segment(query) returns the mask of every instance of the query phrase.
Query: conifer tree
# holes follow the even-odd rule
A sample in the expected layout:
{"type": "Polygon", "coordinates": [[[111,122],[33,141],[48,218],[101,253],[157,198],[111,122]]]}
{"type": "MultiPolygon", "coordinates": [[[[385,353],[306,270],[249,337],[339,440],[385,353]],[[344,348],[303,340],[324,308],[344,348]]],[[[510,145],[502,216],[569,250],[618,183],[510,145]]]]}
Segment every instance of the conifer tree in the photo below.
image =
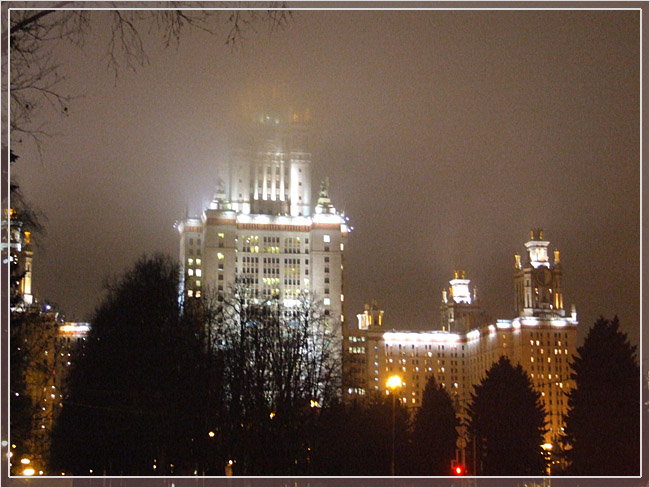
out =
{"type": "Polygon", "coordinates": [[[450,472],[451,461],[455,458],[456,445],[458,434],[456,429],[459,424],[449,393],[443,387],[436,384],[433,374],[428,380],[423,395],[422,404],[416,415],[413,428],[414,458],[413,474],[417,475],[438,476],[448,476],[450,472]]]}
{"type": "Polygon", "coordinates": [[[544,475],[546,468],[546,464],[541,446],[544,442],[545,426],[545,411],[540,399],[540,394],[534,390],[531,382],[521,365],[513,367],[507,358],[503,357],[489,369],[480,384],[474,387],[468,411],[470,417],[469,432],[477,445],[477,475],[505,476],[544,475]]]}
{"type": "Polygon", "coordinates": [[[578,354],[571,365],[573,372],[571,376],[575,384],[568,397],[569,411],[566,420],[564,441],[568,444],[566,453],[569,464],[568,474],[584,476],[611,475],[638,475],[640,468],[639,447],[640,423],[640,403],[639,367],[635,358],[635,347],[628,342],[626,334],[620,332],[618,317],[608,320],[601,316],[590,330],[583,345],[577,349],[578,354]]]}

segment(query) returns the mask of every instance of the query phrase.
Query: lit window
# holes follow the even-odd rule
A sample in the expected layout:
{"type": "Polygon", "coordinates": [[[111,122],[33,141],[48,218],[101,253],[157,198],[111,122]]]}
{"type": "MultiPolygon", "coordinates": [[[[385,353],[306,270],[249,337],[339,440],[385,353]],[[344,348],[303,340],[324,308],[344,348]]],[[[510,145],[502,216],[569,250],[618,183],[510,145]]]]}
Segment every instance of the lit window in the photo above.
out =
{"type": "Polygon", "coordinates": [[[193,265],[193,260],[194,259],[190,258],[188,260],[188,265],[191,265],[189,266],[193,265]]]}
{"type": "Polygon", "coordinates": [[[187,292],[189,297],[192,297],[193,295],[193,290],[188,290],[188,292],[187,292]]]}
{"type": "Polygon", "coordinates": [[[329,243],[330,241],[330,236],[328,235],[324,235],[323,238],[323,240],[325,243],[329,243]]]}
{"type": "Polygon", "coordinates": [[[196,275],[197,277],[201,277],[202,276],[202,272],[201,269],[197,269],[196,271],[196,275]]]}
{"type": "Polygon", "coordinates": [[[218,259],[220,259],[220,260],[224,258],[224,255],[222,253],[218,252],[217,255],[218,259]]]}
{"type": "Polygon", "coordinates": [[[325,306],[329,306],[330,304],[330,298],[324,298],[324,304],[325,306]]]}
{"type": "Polygon", "coordinates": [[[344,245],[342,242],[340,245],[340,250],[343,251],[344,251],[344,245]]]}
{"type": "Polygon", "coordinates": [[[196,259],[196,263],[199,267],[201,264],[201,259],[199,258],[196,259]]]}
{"type": "Polygon", "coordinates": [[[188,274],[189,276],[193,276],[194,274],[194,270],[190,268],[189,270],[188,268],[188,274]]]}

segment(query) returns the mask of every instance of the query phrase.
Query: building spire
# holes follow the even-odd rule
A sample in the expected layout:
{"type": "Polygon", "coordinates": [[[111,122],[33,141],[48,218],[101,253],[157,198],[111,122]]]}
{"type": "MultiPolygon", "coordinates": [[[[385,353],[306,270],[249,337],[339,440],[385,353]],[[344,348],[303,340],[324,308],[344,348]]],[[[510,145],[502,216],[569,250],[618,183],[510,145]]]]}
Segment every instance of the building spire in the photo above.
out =
{"type": "Polygon", "coordinates": [[[321,214],[334,214],[336,213],[335,209],[332,205],[329,195],[329,177],[325,177],[321,182],[319,193],[319,197],[317,203],[316,209],[316,213],[321,214]]]}

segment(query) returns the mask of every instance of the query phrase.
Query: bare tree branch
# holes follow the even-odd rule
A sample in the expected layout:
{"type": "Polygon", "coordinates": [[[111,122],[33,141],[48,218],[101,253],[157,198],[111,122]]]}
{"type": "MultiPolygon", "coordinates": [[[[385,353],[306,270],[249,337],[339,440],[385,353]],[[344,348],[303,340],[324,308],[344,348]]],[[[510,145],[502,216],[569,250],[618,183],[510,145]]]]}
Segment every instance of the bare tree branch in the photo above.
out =
{"type": "MultiPolygon", "coordinates": [[[[250,9],[250,3],[244,11],[238,2],[222,3],[218,5],[232,10],[208,9],[215,3],[153,2],[150,8],[161,7],[157,10],[124,9],[125,4],[118,2],[111,3],[113,10],[100,12],[87,9],[95,3],[59,2],[55,7],[40,11],[31,9],[21,10],[12,6],[11,15],[3,29],[3,41],[9,35],[10,66],[7,65],[7,57],[3,57],[3,71],[11,74],[3,79],[2,93],[11,92],[10,133],[33,134],[32,141],[40,147],[40,137],[46,133],[37,127],[37,121],[46,100],[50,108],[63,115],[67,115],[69,104],[76,97],[59,89],[64,78],[55,50],[64,42],[83,47],[87,33],[99,22],[109,26],[106,50],[108,65],[116,77],[121,69],[135,70],[149,63],[144,37],[160,36],[163,46],[168,47],[179,43],[184,33],[193,30],[214,36],[223,30],[225,25],[230,25],[225,44],[232,48],[245,40],[249,33],[257,33],[257,26],[268,26],[269,33],[285,27],[291,21],[291,13],[282,2],[265,2],[260,4],[265,10],[250,9]],[[201,6],[202,10],[184,9],[189,6],[201,6]],[[80,6],[79,10],[68,9],[72,6],[80,6]],[[226,21],[220,20],[227,14],[226,21]]],[[[3,96],[3,117],[9,109],[3,96]]]]}

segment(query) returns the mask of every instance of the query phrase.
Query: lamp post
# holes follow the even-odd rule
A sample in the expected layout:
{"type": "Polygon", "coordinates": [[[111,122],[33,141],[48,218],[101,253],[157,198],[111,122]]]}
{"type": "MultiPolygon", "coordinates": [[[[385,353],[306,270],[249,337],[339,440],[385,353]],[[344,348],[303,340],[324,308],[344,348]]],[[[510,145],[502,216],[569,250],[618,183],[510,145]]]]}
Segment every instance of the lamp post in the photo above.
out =
{"type": "Polygon", "coordinates": [[[388,388],[392,391],[392,441],[391,462],[391,466],[390,475],[395,477],[395,441],[396,407],[396,389],[402,385],[402,380],[397,374],[388,378],[387,383],[388,388]]]}

